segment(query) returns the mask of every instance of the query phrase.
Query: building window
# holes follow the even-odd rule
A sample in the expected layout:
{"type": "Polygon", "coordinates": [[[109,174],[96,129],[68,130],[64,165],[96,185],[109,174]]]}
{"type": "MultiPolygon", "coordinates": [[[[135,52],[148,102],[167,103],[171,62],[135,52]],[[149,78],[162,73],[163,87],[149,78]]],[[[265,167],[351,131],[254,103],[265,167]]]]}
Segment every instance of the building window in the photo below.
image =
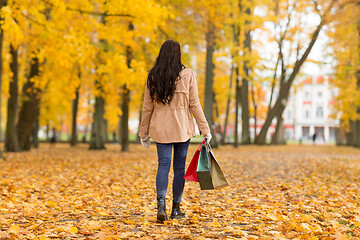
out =
{"type": "Polygon", "coordinates": [[[305,119],[309,119],[310,117],[310,111],[309,110],[305,110],[305,119]]]}
{"type": "Polygon", "coordinates": [[[316,112],[316,118],[321,119],[322,119],[324,114],[323,111],[323,107],[317,107],[316,112]]]}
{"type": "Polygon", "coordinates": [[[322,98],[322,94],[324,94],[322,92],[318,92],[318,97],[321,98],[322,98]]]}
{"type": "Polygon", "coordinates": [[[304,99],[305,97],[305,100],[310,100],[310,94],[307,90],[305,93],[304,99]]]}
{"type": "Polygon", "coordinates": [[[302,137],[306,139],[310,137],[310,128],[308,127],[304,127],[303,125],[302,130],[302,137]]]}

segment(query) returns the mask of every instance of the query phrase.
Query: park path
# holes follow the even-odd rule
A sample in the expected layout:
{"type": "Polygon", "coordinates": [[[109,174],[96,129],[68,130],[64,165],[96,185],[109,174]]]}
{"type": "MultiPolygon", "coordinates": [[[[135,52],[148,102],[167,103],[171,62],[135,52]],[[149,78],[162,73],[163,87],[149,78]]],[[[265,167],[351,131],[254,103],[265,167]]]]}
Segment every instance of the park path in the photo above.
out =
{"type": "MultiPolygon", "coordinates": [[[[230,183],[229,187],[212,191],[200,191],[198,184],[191,182],[186,183],[182,206],[187,215],[187,219],[170,221],[163,224],[156,223],[155,178],[157,163],[154,143],[148,150],[138,145],[131,145],[129,153],[120,153],[118,145],[109,145],[105,151],[89,151],[86,144],[71,148],[64,144],[61,144],[50,150],[47,145],[42,145],[40,149],[22,153],[6,153],[6,160],[0,162],[0,239],[58,239],[62,238],[73,239],[222,239],[344,239],[349,238],[358,239],[360,235],[360,150],[346,147],[324,146],[241,146],[236,149],[231,146],[224,146],[213,150],[230,183]]],[[[192,144],[189,149],[188,164],[197,146],[192,144]]],[[[171,205],[171,187],[169,184],[167,205],[170,212],[171,205]]]]}

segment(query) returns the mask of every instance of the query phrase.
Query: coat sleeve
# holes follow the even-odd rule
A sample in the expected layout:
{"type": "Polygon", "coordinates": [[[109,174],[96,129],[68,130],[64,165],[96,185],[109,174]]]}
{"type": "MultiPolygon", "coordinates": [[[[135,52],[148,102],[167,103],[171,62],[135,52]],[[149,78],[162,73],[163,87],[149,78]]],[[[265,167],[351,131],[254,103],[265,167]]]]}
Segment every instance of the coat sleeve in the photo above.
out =
{"type": "Polygon", "coordinates": [[[199,129],[201,135],[205,135],[210,132],[209,126],[201,106],[198,94],[198,89],[196,79],[193,73],[191,73],[190,77],[189,98],[190,109],[195,119],[199,129]]]}
{"type": "Polygon", "coordinates": [[[145,136],[149,134],[149,128],[150,122],[154,107],[154,104],[151,98],[149,89],[148,88],[146,83],[145,86],[143,105],[141,121],[139,128],[139,132],[138,134],[140,138],[144,138],[145,136]]]}

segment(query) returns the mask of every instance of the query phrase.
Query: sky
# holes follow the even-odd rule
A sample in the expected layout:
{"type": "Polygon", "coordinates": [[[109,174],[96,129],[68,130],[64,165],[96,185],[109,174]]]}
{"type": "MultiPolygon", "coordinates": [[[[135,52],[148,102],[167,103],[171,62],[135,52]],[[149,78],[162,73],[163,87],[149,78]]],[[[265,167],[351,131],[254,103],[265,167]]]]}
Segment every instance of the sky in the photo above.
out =
{"type": "Polygon", "coordinates": [[[315,77],[319,75],[328,75],[333,73],[332,69],[333,63],[334,60],[330,57],[325,55],[329,54],[330,49],[326,46],[327,41],[329,40],[324,31],[326,29],[323,29],[320,33],[318,39],[309,55],[309,59],[321,62],[324,64],[317,64],[310,62],[305,63],[302,69],[302,73],[310,75],[314,77],[315,77]]]}

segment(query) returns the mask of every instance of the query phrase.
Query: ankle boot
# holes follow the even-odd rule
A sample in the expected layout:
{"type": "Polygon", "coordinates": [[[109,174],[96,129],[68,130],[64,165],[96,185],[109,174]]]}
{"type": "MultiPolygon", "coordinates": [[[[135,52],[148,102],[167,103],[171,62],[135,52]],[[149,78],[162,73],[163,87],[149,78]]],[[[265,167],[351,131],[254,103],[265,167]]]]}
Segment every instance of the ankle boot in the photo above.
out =
{"type": "Polygon", "coordinates": [[[180,208],[180,203],[173,202],[173,205],[171,214],[170,218],[172,219],[174,218],[176,219],[185,217],[185,212],[181,211],[180,208]]]}
{"type": "Polygon", "coordinates": [[[165,222],[163,221],[167,220],[166,207],[165,199],[161,198],[159,198],[157,202],[157,210],[158,208],[157,216],[157,220],[161,222],[165,222]]]}

